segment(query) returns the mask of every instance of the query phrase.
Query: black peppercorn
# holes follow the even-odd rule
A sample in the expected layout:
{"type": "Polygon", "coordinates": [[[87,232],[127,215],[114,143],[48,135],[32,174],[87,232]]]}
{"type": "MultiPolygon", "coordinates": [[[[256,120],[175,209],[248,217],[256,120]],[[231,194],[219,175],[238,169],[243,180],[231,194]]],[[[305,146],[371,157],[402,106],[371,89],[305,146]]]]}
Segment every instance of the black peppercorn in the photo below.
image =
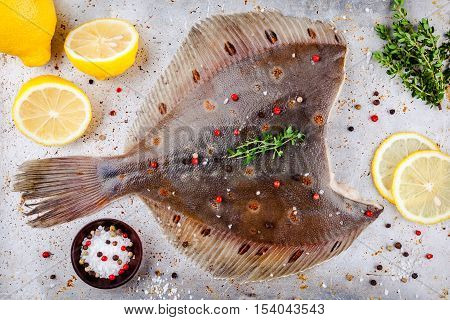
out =
{"type": "Polygon", "coordinates": [[[376,106],[380,104],[380,100],[377,99],[373,101],[373,104],[376,106]]]}
{"type": "Polygon", "coordinates": [[[374,91],[373,95],[376,96],[380,95],[379,94],[379,92],[378,91],[374,91]]]}
{"type": "Polygon", "coordinates": [[[93,79],[89,79],[89,84],[93,84],[94,82],[94,80],[93,79]]]}
{"type": "Polygon", "coordinates": [[[389,223],[388,223],[384,226],[387,228],[391,228],[391,224],[389,223]]]}
{"type": "Polygon", "coordinates": [[[382,265],[377,265],[376,268],[377,270],[381,271],[383,269],[382,265]]]}
{"type": "Polygon", "coordinates": [[[400,242],[396,242],[394,245],[395,248],[400,249],[402,248],[402,244],[400,242]]]}
{"type": "Polygon", "coordinates": [[[82,248],[84,249],[82,250],[88,250],[88,246],[86,245],[85,244],[82,248]]]}
{"type": "Polygon", "coordinates": [[[110,240],[106,240],[105,242],[106,244],[110,244],[112,242],[110,240]]]}
{"type": "Polygon", "coordinates": [[[406,257],[410,256],[409,255],[409,253],[407,252],[403,252],[403,256],[406,257]]]}
{"type": "Polygon", "coordinates": [[[389,112],[391,115],[395,114],[395,110],[394,109],[390,109],[389,112]]]}
{"type": "Polygon", "coordinates": [[[97,257],[102,257],[103,253],[102,255],[102,252],[97,252],[97,257]]]}
{"type": "Polygon", "coordinates": [[[233,169],[231,165],[225,165],[225,171],[229,173],[233,171],[233,169]]]}
{"type": "Polygon", "coordinates": [[[119,256],[117,255],[113,255],[112,259],[115,261],[117,261],[119,258],[119,256]]]}
{"type": "Polygon", "coordinates": [[[259,111],[261,112],[257,112],[259,113],[257,114],[259,118],[264,118],[265,116],[264,112],[263,111],[259,111]]]}
{"type": "Polygon", "coordinates": [[[414,279],[417,279],[418,278],[418,274],[416,273],[414,273],[410,276],[414,279]]]}
{"type": "Polygon", "coordinates": [[[178,278],[178,274],[174,272],[175,273],[172,273],[171,277],[174,279],[178,278]]]}
{"type": "Polygon", "coordinates": [[[56,275],[53,274],[50,276],[50,279],[53,279],[51,280],[56,279],[56,275]]]}
{"type": "Polygon", "coordinates": [[[376,286],[377,284],[376,280],[372,280],[374,279],[370,280],[370,284],[373,286],[376,286]]]}
{"type": "Polygon", "coordinates": [[[350,126],[346,129],[349,129],[347,130],[351,132],[354,131],[354,127],[353,126],[350,126]]]}

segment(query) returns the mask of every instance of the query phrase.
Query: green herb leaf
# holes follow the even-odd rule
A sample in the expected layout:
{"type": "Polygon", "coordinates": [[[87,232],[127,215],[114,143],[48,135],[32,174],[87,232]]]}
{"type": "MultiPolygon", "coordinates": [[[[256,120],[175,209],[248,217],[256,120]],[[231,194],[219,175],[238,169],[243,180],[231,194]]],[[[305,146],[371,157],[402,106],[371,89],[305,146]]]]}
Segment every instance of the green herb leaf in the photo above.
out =
{"type": "Polygon", "coordinates": [[[404,0],[393,0],[391,8],[393,12],[393,22],[391,27],[378,24],[374,27],[377,34],[381,39],[386,41],[382,51],[376,51],[373,55],[374,59],[379,62],[381,66],[387,68],[386,73],[393,77],[398,76],[406,88],[410,90],[413,97],[419,98],[432,106],[437,106],[440,110],[446,87],[449,85],[450,73],[448,63],[446,63],[450,57],[450,30],[446,34],[446,40],[438,47],[439,36],[434,35],[434,27],[430,26],[428,19],[422,18],[416,29],[407,18],[407,13],[404,7],[404,0]]]}
{"type": "Polygon", "coordinates": [[[273,159],[283,156],[283,151],[281,150],[286,144],[291,143],[293,146],[296,142],[300,142],[304,141],[305,135],[289,126],[280,133],[276,135],[266,132],[260,137],[253,139],[249,139],[234,149],[228,149],[228,158],[243,159],[243,163],[246,165],[250,164],[258,154],[264,154],[271,151],[273,159]]]}

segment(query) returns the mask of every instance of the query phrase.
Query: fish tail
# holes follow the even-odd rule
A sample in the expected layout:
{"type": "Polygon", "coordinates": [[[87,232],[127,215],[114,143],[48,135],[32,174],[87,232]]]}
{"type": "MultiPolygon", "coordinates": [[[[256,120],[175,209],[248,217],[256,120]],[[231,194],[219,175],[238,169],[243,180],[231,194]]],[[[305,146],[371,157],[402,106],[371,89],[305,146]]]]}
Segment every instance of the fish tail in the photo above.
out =
{"type": "Polygon", "coordinates": [[[109,181],[104,169],[109,167],[109,172],[113,172],[114,161],[108,161],[108,158],[80,157],[66,157],[27,161],[19,167],[20,173],[16,175],[16,181],[13,191],[22,192],[22,198],[26,207],[30,209],[25,215],[34,217],[27,223],[33,227],[48,227],[92,214],[105,206],[120,195],[117,186],[109,181]]]}

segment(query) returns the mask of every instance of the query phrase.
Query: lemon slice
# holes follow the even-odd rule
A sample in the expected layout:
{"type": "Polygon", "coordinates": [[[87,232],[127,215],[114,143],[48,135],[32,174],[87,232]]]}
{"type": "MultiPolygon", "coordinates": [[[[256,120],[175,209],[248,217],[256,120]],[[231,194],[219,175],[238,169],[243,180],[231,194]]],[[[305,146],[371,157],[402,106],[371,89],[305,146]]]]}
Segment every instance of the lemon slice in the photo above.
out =
{"type": "Polygon", "coordinates": [[[139,36],[135,28],[129,22],[118,19],[98,19],[83,24],[70,32],[66,38],[64,46],[66,54],[73,65],[81,71],[102,80],[108,78],[116,76],[123,73],[134,63],[138,47],[138,42],[139,36]]]}
{"type": "Polygon", "coordinates": [[[394,204],[394,200],[391,191],[392,181],[394,172],[398,164],[407,156],[414,152],[422,150],[440,150],[434,142],[423,136],[417,133],[409,132],[401,132],[392,135],[381,143],[381,144],[376,151],[372,161],[371,172],[374,183],[379,193],[386,199],[394,204]]]}
{"type": "Polygon", "coordinates": [[[16,98],[12,112],[14,121],[17,128],[26,136],[39,144],[51,146],[63,145],[73,141],[80,137],[86,130],[91,120],[92,116],[91,105],[87,96],[77,87],[71,82],[56,76],[46,75],[34,78],[30,80],[22,86],[16,98]]]}
{"type": "Polygon", "coordinates": [[[450,156],[438,151],[420,151],[412,154],[402,161],[395,171],[392,187],[392,191],[398,211],[408,220],[425,224],[433,224],[450,218],[450,156]]]}

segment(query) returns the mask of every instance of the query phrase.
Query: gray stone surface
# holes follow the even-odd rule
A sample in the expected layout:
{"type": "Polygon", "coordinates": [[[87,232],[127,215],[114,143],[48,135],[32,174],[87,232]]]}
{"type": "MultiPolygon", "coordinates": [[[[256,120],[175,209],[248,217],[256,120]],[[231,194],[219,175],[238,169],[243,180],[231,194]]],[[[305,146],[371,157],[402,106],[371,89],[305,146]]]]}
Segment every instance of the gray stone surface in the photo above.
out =
{"type": "MultiPolygon", "coordinates": [[[[391,80],[370,57],[370,53],[382,45],[373,32],[373,23],[389,21],[388,1],[305,1],[301,0],[265,1],[185,1],[179,0],[149,1],[141,0],[87,1],[57,0],[58,24],[52,47],[54,56],[46,67],[26,68],[14,57],[0,55],[1,149],[0,180],[0,298],[7,299],[209,299],[224,298],[247,299],[307,298],[322,299],[445,299],[449,283],[449,237],[448,222],[431,226],[419,226],[402,219],[395,209],[378,195],[371,181],[369,165],[373,152],[380,141],[393,132],[409,130],[420,132],[437,141],[445,151],[449,152],[449,110],[431,110],[421,102],[412,98],[397,81],[391,80]],[[48,229],[31,229],[19,211],[19,195],[11,192],[12,178],[18,165],[26,160],[44,157],[86,154],[97,155],[119,155],[123,149],[123,144],[145,94],[165,67],[192,25],[201,19],[218,13],[230,13],[274,8],[286,14],[333,21],[339,29],[344,30],[349,46],[346,81],[330,118],[328,137],[332,166],[338,180],[353,186],[366,198],[379,200],[386,208],[381,217],[362,233],[348,251],[332,260],[296,276],[259,283],[239,285],[228,281],[215,280],[173,249],[167,242],[149,210],[136,198],[126,196],[94,216],[48,229]],[[41,147],[23,137],[13,126],[10,112],[13,100],[21,84],[31,77],[47,73],[58,75],[73,81],[83,89],[90,98],[94,108],[94,120],[87,134],[72,145],[59,148],[41,147]],[[70,245],[75,234],[87,222],[100,217],[112,217],[124,220],[139,230],[145,249],[145,257],[138,275],[124,287],[107,291],[92,288],[75,278],[71,287],[67,282],[74,274],[70,261],[70,245]],[[73,68],[64,54],[62,44],[67,32],[84,21],[101,17],[118,17],[127,19],[136,25],[141,37],[140,47],[136,63],[126,74],[111,80],[88,84],[89,77],[73,68]],[[400,240],[410,257],[403,257],[399,250],[387,251],[386,246],[400,240]],[[376,90],[380,92],[381,105],[372,105],[372,93],[376,90]],[[41,258],[40,253],[47,249],[55,255],[48,259],[41,258]],[[368,119],[374,112],[381,119],[375,124],[368,119]],[[425,260],[424,255],[429,252],[434,254],[433,260],[425,260]],[[374,287],[369,284],[369,279],[377,279],[378,285],[374,287]],[[414,281],[409,275],[416,271],[420,277],[414,281]],[[374,272],[377,264],[382,264],[385,270],[374,272]],[[352,108],[357,102],[363,106],[359,111],[352,108]],[[345,130],[350,124],[355,127],[354,133],[345,130]],[[172,272],[178,272],[178,279],[171,279],[172,272]],[[114,91],[117,87],[124,88],[120,95],[114,91]],[[416,229],[422,230],[422,237],[414,234],[416,229]],[[110,110],[116,110],[116,117],[109,116],[110,110]],[[388,109],[396,109],[395,115],[389,115],[388,109]],[[385,223],[392,223],[390,230],[384,227],[385,223]],[[157,269],[163,274],[159,277],[154,274],[157,269]],[[55,280],[49,279],[52,274],[57,275],[55,280]],[[351,282],[345,278],[353,275],[351,282]],[[406,276],[406,284],[400,280],[406,276]]],[[[428,16],[439,33],[448,28],[449,6],[447,1],[440,0],[432,1],[408,1],[407,9],[412,18],[428,16]]]]}

